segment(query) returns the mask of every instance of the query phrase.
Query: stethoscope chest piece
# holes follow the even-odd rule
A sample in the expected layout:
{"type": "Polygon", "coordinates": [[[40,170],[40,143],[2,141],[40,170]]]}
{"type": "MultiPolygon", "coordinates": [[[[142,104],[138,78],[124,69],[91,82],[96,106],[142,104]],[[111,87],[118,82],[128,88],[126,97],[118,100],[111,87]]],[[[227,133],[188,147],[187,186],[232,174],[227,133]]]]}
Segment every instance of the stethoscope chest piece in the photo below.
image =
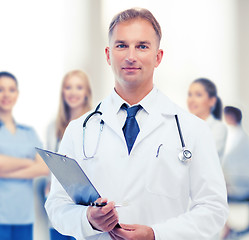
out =
{"type": "Polygon", "coordinates": [[[191,161],[192,155],[191,151],[187,149],[182,148],[184,149],[179,153],[178,157],[181,162],[186,163],[190,161],[191,161]]]}

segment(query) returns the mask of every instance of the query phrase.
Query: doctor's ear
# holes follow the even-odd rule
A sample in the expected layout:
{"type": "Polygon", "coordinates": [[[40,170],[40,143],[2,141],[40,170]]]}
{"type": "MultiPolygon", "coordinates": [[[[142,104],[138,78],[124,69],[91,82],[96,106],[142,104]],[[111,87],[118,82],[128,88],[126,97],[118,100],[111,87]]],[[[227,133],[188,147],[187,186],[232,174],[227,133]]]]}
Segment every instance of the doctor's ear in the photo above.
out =
{"type": "Polygon", "coordinates": [[[156,60],[155,67],[158,67],[161,62],[162,58],[164,53],[162,49],[158,49],[157,56],[156,55],[156,60]]]}
{"type": "Polygon", "coordinates": [[[105,49],[106,58],[109,65],[111,65],[110,56],[110,49],[111,48],[107,47],[105,49]]]}

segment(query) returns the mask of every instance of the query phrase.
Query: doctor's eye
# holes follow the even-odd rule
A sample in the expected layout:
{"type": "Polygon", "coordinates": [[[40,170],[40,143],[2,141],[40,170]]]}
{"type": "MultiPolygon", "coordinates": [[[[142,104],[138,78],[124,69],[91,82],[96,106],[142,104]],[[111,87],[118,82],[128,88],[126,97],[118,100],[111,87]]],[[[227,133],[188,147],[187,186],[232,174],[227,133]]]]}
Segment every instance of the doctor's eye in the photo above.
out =
{"type": "Polygon", "coordinates": [[[116,45],[116,48],[123,49],[123,48],[127,48],[127,45],[123,44],[120,44],[116,45]]]}
{"type": "Polygon", "coordinates": [[[138,45],[137,49],[138,48],[142,50],[148,49],[148,46],[147,46],[143,44],[139,45],[138,45]]]}

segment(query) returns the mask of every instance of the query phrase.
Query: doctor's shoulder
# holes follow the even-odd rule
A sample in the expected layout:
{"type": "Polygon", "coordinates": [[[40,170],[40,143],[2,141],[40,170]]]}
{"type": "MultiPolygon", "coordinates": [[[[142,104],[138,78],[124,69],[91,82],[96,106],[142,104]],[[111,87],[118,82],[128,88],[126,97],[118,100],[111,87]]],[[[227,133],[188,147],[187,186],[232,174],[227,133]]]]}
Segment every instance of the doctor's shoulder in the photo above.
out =
{"type": "Polygon", "coordinates": [[[161,104],[161,108],[170,108],[165,111],[164,109],[162,112],[169,112],[173,114],[177,114],[180,122],[180,124],[186,125],[187,128],[193,128],[191,127],[197,128],[195,127],[205,128],[208,126],[206,122],[188,111],[184,109],[177,104],[173,102],[170,98],[158,90],[158,94],[159,98],[158,99],[159,103],[163,103],[161,104]]]}
{"type": "Polygon", "coordinates": [[[183,133],[186,137],[191,139],[194,140],[194,139],[207,136],[207,137],[211,136],[211,132],[210,128],[207,123],[207,122],[203,120],[186,110],[181,107],[175,103],[171,102],[172,105],[175,110],[176,114],[178,115],[179,123],[182,129],[183,133]]]}
{"type": "Polygon", "coordinates": [[[198,130],[205,129],[209,129],[208,124],[203,120],[199,118],[193,114],[179,106],[179,105],[175,103],[168,97],[159,91],[158,90],[159,98],[159,102],[161,102],[161,108],[170,108],[170,110],[168,109],[164,111],[164,110],[161,112],[170,112],[175,115],[175,114],[178,115],[179,122],[182,128],[192,130],[190,131],[195,132],[198,130]]]}

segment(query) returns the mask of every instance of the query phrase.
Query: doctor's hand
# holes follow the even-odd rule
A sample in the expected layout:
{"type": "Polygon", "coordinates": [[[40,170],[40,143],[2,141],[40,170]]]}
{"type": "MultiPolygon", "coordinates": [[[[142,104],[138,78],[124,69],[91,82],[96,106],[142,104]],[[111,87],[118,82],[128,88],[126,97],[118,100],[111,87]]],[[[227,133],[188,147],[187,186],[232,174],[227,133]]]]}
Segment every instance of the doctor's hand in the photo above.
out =
{"type": "Polygon", "coordinates": [[[109,234],[113,240],[153,240],[155,239],[154,232],[152,228],[144,225],[140,225],[136,224],[135,225],[125,224],[120,224],[121,228],[114,228],[111,232],[110,230],[109,234]]]}
{"type": "Polygon", "coordinates": [[[114,228],[117,224],[119,219],[118,218],[118,214],[115,208],[115,204],[116,203],[112,202],[107,203],[107,199],[98,199],[97,202],[100,203],[106,203],[108,204],[102,207],[88,207],[87,213],[87,217],[89,222],[92,226],[94,229],[99,230],[104,232],[108,232],[114,229],[114,228]]]}

